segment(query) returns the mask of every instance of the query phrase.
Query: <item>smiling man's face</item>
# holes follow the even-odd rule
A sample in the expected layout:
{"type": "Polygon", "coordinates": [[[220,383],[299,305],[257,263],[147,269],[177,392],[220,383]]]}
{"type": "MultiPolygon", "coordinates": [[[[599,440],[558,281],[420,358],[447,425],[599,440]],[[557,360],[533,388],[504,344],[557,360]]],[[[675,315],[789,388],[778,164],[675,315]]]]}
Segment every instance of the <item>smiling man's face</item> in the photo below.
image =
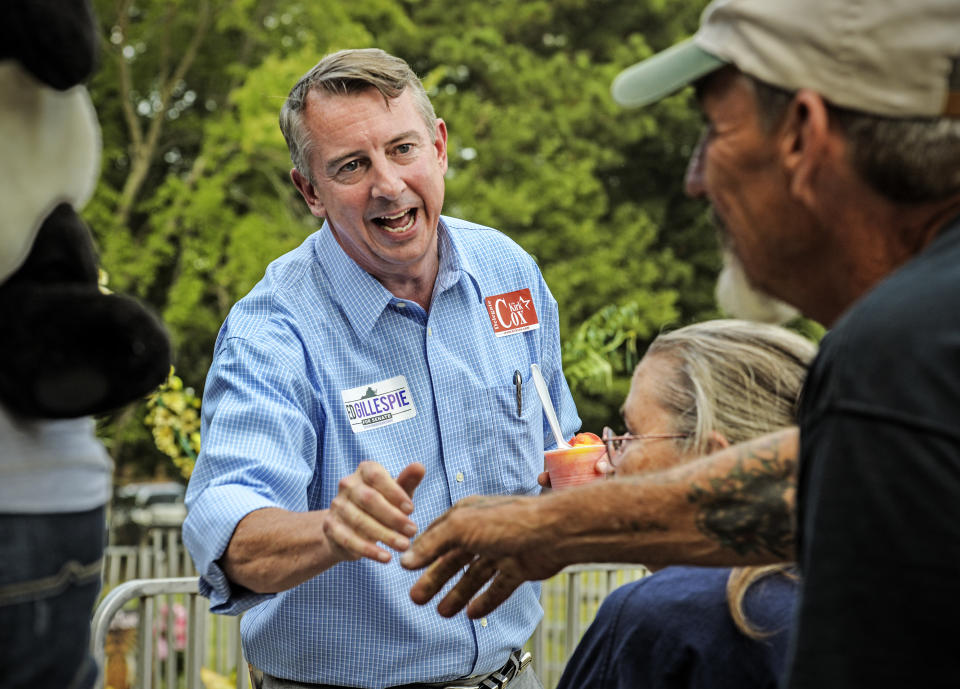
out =
{"type": "Polygon", "coordinates": [[[310,158],[311,180],[293,172],[293,179],[314,215],[325,218],[343,249],[359,266],[383,282],[407,279],[423,279],[431,284],[437,272],[437,231],[444,195],[443,176],[447,169],[446,126],[439,118],[431,132],[415,105],[409,88],[388,103],[378,91],[372,88],[356,94],[338,95],[313,91],[308,96],[304,119],[315,145],[310,158]]]}

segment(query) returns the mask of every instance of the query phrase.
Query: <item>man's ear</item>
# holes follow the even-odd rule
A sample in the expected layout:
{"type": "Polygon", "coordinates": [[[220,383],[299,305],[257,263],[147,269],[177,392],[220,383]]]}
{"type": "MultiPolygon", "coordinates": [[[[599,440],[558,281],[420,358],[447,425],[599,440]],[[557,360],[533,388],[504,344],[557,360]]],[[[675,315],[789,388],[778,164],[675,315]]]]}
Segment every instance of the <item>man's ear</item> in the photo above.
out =
{"type": "Polygon", "coordinates": [[[435,139],[433,143],[442,172],[445,174],[448,168],[447,147],[447,130],[445,122],[441,119],[437,117],[435,129],[435,139]]]}
{"type": "Polygon", "coordinates": [[[725,436],[717,431],[712,431],[707,435],[706,454],[711,454],[727,448],[731,445],[725,436]]]}
{"type": "Polygon", "coordinates": [[[794,96],[778,132],[779,140],[778,147],[784,169],[788,175],[791,194],[808,207],[814,207],[818,192],[825,181],[821,178],[826,158],[835,154],[836,142],[830,129],[827,105],[820,94],[808,89],[800,89],[794,96]]]}
{"type": "Polygon", "coordinates": [[[290,171],[291,180],[304,199],[312,214],[317,217],[325,217],[325,208],[312,182],[295,168],[290,171]]]}

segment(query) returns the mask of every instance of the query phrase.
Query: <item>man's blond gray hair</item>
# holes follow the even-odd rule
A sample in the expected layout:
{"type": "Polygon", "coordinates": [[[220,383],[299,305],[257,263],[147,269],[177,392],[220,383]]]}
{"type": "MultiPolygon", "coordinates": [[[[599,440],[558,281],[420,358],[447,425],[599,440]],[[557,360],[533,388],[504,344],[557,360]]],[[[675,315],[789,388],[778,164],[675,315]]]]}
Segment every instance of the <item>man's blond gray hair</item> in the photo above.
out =
{"type": "Polygon", "coordinates": [[[301,174],[313,181],[309,161],[316,143],[312,138],[304,120],[304,114],[309,93],[315,91],[336,95],[356,94],[373,88],[380,92],[388,106],[391,100],[398,97],[409,87],[415,104],[433,141],[436,136],[436,114],[420,80],[405,61],[378,49],[340,50],[324,57],[294,85],[280,112],[279,123],[289,149],[293,165],[301,174]]]}

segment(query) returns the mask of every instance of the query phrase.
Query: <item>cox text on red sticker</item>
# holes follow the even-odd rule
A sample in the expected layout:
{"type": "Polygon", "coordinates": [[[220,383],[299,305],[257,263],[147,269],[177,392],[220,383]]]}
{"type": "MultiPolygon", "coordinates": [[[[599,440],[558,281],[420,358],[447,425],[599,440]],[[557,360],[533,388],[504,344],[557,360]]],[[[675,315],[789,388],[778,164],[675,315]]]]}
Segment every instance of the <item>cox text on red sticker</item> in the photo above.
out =
{"type": "Polygon", "coordinates": [[[486,297],[485,304],[493,327],[494,333],[497,337],[529,331],[539,328],[539,321],[529,288],[524,288],[512,292],[486,297]]]}

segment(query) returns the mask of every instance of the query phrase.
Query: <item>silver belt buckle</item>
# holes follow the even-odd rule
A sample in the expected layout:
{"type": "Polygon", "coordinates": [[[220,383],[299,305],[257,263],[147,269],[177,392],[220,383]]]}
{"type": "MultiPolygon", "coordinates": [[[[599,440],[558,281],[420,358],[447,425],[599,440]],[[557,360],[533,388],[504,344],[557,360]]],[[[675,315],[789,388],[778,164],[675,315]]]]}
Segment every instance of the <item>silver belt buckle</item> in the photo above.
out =
{"type": "Polygon", "coordinates": [[[502,689],[506,686],[522,672],[532,660],[532,654],[528,652],[513,652],[507,664],[499,670],[494,672],[477,684],[464,685],[456,684],[449,685],[444,689],[502,689]]]}

